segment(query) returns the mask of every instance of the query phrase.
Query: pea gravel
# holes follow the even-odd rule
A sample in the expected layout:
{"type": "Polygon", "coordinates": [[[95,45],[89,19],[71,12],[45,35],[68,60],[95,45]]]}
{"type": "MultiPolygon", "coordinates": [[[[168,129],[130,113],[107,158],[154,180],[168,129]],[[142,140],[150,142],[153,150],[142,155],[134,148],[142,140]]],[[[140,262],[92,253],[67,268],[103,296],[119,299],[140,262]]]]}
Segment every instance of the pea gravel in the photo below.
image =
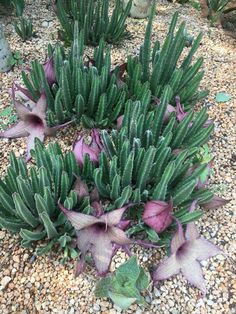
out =
{"type": "MultiPolygon", "coordinates": [[[[147,303],[146,307],[132,305],[125,313],[142,313],[185,314],[190,313],[201,314],[236,313],[236,287],[235,264],[236,240],[235,201],[235,181],[236,159],[235,144],[236,70],[236,41],[227,35],[219,28],[211,28],[206,20],[201,18],[200,13],[188,5],[181,5],[163,1],[157,5],[157,15],[155,19],[153,30],[153,40],[158,38],[162,40],[166,34],[167,28],[174,11],[179,11],[180,21],[185,20],[190,34],[196,36],[201,30],[205,36],[196,56],[203,56],[205,75],[201,85],[210,89],[210,94],[203,102],[208,105],[210,115],[215,121],[215,132],[210,143],[214,158],[214,174],[210,184],[217,194],[232,200],[229,204],[218,210],[206,212],[198,224],[202,235],[216,244],[228,254],[228,258],[218,256],[202,263],[203,270],[207,285],[208,292],[204,299],[197,289],[190,286],[184,278],[180,275],[160,283],[154,289],[151,285],[145,296],[147,303]],[[216,103],[214,99],[216,94],[221,91],[226,92],[232,96],[231,100],[226,103],[216,103]]],[[[54,253],[48,256],[34,258],[33,249],[27,250],[20,247],[18,237],[3,230],[0,233],[0,313],[6,314],[11,313],[29,314],[38,313],[84,314],[91,313],[113,314],[122,312],[107,299],[96,299],[93,293],[95,284],[97,280],[94,270],[88,267],[86,273],[74,279],[73,262],[69,262],[65,265],[60,264],[61,257],[54,253]]],[[[6,34],[13,51],[19,51],[24,62],[22,66],[15,67],[13,71],[0,75],[0,111],[10,104],[10,98],[8,92],[13,80],[21,82],[20,73],[34,59],[45,60],[47,43],[56,43],[58,23],[51,7],[47,8],[49,1],[41,0],[36,1],[26,0],[26,6],[25,15],[32,18],[37,37],[23,43],[15,33],[11,24],[15,17],[6,17],[3,21],[6,26],[6,34]]],[[[128,19],[128,28],[132,36],[132,40],[126,40],[118,47],[113,47],[112,54],[112,60],[113,64],[124,61],[130,53],[135,54],[142,41],[147,20],[138,20],[128,19]]],[[[0,139],[0,175],[4,174],[8,164],[8,156],[12,150],[19,156],[23,156],[25,152],[25,139],[6,140],[0,139]]],[[[146,249],[134,246],[132,250],[138,257],[140,263],[148,270],[165,256],[164,250],[146,249]]],[[[58,140],[65,151],[70,149],[74,136],[80,128],[71,127],[60,132],[52,141],[58,140]]],[[[128,258],[123,252],[118,252],[111,263],[111,271],[115,269],[128,258]]],[[[92,52],[91,48],[86,48],[88,53],[92,52]]]]}

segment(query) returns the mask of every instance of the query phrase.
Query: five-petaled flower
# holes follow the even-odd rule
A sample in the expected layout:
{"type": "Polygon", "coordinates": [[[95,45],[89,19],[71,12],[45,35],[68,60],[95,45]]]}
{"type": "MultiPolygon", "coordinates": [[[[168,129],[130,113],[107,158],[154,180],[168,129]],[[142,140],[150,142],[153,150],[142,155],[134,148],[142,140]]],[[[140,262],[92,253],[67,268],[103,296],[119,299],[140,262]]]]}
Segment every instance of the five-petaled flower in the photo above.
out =
{"type": "Polygon", "coordinates": [[[81,259],[77,266],[77,274],[82,273],[85,263],[85,257],[88,252],[90,252],[93,258],[98,274],[103,275],[108,272],[111,260],[117,247],[117,245],[122,247],[132,243],[132,241],[128,238],[123,230],[122,222],[122,217],[127,207],[123,207],[101,215],[100,217],[93,216],[68,210],[59,203],[59,208],[63,211],[74,228],[75,228],[77,236],[77,245],[81,253],[81,259]]]}
{"type": "Polygon", "coordinates": [[[188,281],[193,285],[197,287],[205,294],[206,292],[206,288],[200,264],[199,262],[203,260],[207,259],[218,254],[224,254],[219,248],[210,242],[200,236],[196,227],[194,223],[187,224],[185,236],[183,230],[182,225],[177,221],[178,228],[171,242],[171,255],[162,262],[153,273],[153,279],[155,284],[160,280],[166,279],[181,272],[188,281]]]}
{"type": "Polygon", "coordinates": [[[15,108],[18,115],[19,121],[13,126],[9,129],[3,132],[0,132],[0,137],[5,138],[11,138],[28,137],[27,146],[27,155],[26,160],[29,160],[31,157],[30,152],[34,147],[34,143],[35,137],[43,141],[45,136],[53,136],[56,132],[58,130],[63,127],[67,125],[72,122],[68,122],[64,124],[53,127],[48,127],[46,121],[46,109],[47,105],[46,101],[46,97],[44,93],[42,94],[32,110],[28,108],[19,102],[15,100],[15,95],[13,90],[13,99],[15,108]]]}

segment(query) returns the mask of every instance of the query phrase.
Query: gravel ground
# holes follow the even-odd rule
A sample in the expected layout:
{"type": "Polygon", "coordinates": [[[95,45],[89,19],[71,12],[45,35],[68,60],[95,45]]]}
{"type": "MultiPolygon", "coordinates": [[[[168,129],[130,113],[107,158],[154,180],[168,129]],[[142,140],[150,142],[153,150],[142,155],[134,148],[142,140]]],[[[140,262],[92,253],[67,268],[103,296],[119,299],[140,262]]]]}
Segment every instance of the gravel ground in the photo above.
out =
{"type": "MultiPolygon", "coordinates": [[[[209,108],[209,115],[215,119],[215,134],[211,141],[212,152],[215,157],[214,162],[214,176],[211,183],[217,194],[233,200],[223,208],[213,211],[208,211],[199,222],[200,231],[206,238],[217,244],[229,255],[230,259],[219,256],[202,263],[204,275],[208,290],[207,296],[203,298],[198,290],[190,286],[184,278],[180,275],[160,283],[156,288],[150,288],[146,296],[148,306],[144,308],[136,305],[131,306],[125,313],[171,313],[175,314],[200,313],[236,313],[236,285],[235,266],[231,260],[235,258],[236,246],[235,236],[236,232],[235,223],[235,172],[236,166],[235,139],[236,75],[236,43],[234,39],[228,36],[219,28],[210,28],[206,20],[202,19],[199,13],[191,7],[163,2],[156,7],[158,12],[154,24],[153,39],[164,37],[173,12],[178,9],[180,16],[180,20],[186,20],[189,32],[195,35],[201,30],[205,35],[197,55],[204,57],[205,77],[201,85],[210,89],[210,95],[205,101],[209,108]],[[220,91],[225,91],[233,97],[230,102],[218,104],[214,100],[215,94],[220,91]]],[[[74,279],[73,269],[74,265],[70,262],[63,266],[59,262],[61,257],[55,254],[49,256],[39,257],[33,262],[33,251],[20,248],[18,237],[0,230],[0,313],[44,313],[108,313],[112,314],[121,313],[119,309],[106,299],[101,300],[95,298],[93,292],[95,283],[97,279],[93,269],[88,268],[86,273],[74,279]]],[[[56,42],[58,24],[51,9],[46,9],[47,1],[43,0],[34,1],[30,0],[27,4],[25,13],[32,18],[38,37],[23,44],[13,30],[10,17],[3,22],[7,24],[7,35],[12,51],[20,51],[24,66],[15,67],[14,71],[4,74],[0,74],[0,110],[9,105],[10,101],[8,90],[11,86],[13,79],[20,81],[20,71],[36,58],[43,61],[48,42],[56,42]]],[[[127,55],[136,51],[143,39],[146,20],[136,20],[128,19],[129,29],[133,36],[132,40],[123,42],[121,46],[113,49],[112,62],[124,61],[127,55]]],[[[11,140],[0,140],[0,175],[7,169],[9,151],[14,150],[19,156],[25,154],[25,141],[21,139],[11,140]]],[[[160,250],[148,249],[133,247],[133,252],[137,254],[140,262],[146,269],[164,257],[165,252],[160,250]]],[[[70,148],[75,132],[74,128],[61,131],[54,140],[58,140],[65,149],[70,148]]],[[[114,269],[126,260],[126,254],[118,252],[110,267],[114,269]]]]}

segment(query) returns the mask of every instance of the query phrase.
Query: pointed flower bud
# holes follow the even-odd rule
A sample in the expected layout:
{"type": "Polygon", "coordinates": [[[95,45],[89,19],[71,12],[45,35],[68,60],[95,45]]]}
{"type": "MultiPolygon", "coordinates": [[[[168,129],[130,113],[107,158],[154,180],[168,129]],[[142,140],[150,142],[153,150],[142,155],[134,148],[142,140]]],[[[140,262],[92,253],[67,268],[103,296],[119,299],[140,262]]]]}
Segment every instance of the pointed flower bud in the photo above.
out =
{"type": "Polygon", "coordinates": [[[56,84],[56,77],[53,64],[53,57],[51,57],[44,63],[43,68],[45,73],[46,79],[49,85],[50,86],[54,84],[55,82],[56,84]]]}
{"type": "Polygon", "coordinates": [[[185,112],[180,102],[180,97],[178,96],[175,97],[176,106],[176,110],[177,112],[176,117],[179,122],[181,122],[188,114],[188,112],[185,112]]]}
{"type": "Polygon", "coordinates": [[[92,140],[90,144],[86,144],[84,140],[85,136],[79,136],[75,142],[73,146],[73,151],[75,155],[75,157],[81,167],[82,167],[84,163],[84,159],[85,155],[88,155],[90,159],[94,164],[98,164],[98,160],[99,156],[100,153],[103,148],[99,133],[96,129],[93,129],[91,134],[92,140]]]}
{"type": "Polygon", "coordinates": [[[143,216],[142,218],[144,222],[158,233],[162,232],[170,225],[172,221],[172,217],[171,213],[173,209],[173,204],[171,200],[169,204],[165,202],[156,200],[152,200],[147,202],[144,207],[144,211],[143,216]]]}
{"type": "Polygon", "coordinates": [[[125,115],[122,115],[118,117],[117,120],[117,130],[120,130],[121,129],[124,116],[125,115]]]}

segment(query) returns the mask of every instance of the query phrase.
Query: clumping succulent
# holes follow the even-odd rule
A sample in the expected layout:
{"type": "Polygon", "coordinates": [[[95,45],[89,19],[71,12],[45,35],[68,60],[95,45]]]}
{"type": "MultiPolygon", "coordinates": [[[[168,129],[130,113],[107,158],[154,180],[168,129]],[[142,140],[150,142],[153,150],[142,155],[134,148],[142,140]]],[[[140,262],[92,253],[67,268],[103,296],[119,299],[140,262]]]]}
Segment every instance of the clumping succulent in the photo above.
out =
{"type": "MultiPolygon", "coordinates": [[[[154,282],[156,285],[158,281],[166,279],[181,272],[188,281],[192,284],[197,287],[206,295],[206,288],[203,277],[201,267],[199,262],[207,259],[218,254],[225,254],[219,248],[199,235],[197,228],[194,223],[188,223],[186,227],[186,231],[184,235],[183,227],[177,220],[177,230],[171,241],[171,255],[162,262],[160,264],[154,272],[153,277],[154,282]]],[[[193,211],[194,206],[191,206],[193,211]]]]}
{"type": "Polygon", "coordinates": [[[66,206],[71,209],[78,205],[81,211],[87,212],[89,205],[89,196],[85,193],[81,194],[81,184],[78,184],[78,178],[86,178],[85,172],[81,170],[72,152],[63,154],[59,145],[50,143],[46,149],[39,140],[36,140],[35,148],[32,151],[33,164],[29,165],[29,169],[27,169],[26,162],[20,158],[16,158],[13,152],[10,156],[10,165],[6,172],[6,176],[0,180],[0,226],[9,230],[12,232],[19,233],[22,239],[22,246],[29,247],[40,240],[49,239],[45,246],[37,247],[37,254],[42,254],[50,251],[53,247],[58,246],[63,250],[66,256],[75,255],[76,251],[73,247],[72,239],[74,235],[74,230],[70,224],[66,222],[64,215],[57,206],[58,199],[66,206]]]}
{"type": "MultiPolygon", "coordinates": [[[[0,227],[20,234],[23,247],[29,247],[41,240],[48,239],[47,245],[36,249],[38,254],[46,253],[56,246],[64,251],[64,257],[81,255],[76,270],[77,275],[83,272],[87,255],[91,253],[98,275],[108,273],[111,260],[119,247],[131,256],[129,245],[133,243],[156,248],[163,244],[170,248],[171,254],[156,269],[153,274],[154,283],[181,272],[193,284],[206,293],[204,282],[199,261],[223,252],[200,236],[193,222],[200,218],[203,212],[195,208],[197,204],[204,209],[210,210],[224,205],[229,201],[214,195],[208,185],[212,164],[212,158],[206,145],[214,129],[213,121],[208,118],[206,105],[199,111],[194,110],[194,103],[206,95],[205,91],[199,92],[198,88],[203,74],[201,57],[191,65],[194,54],[200,43],[201,35],[197,37],[181,64],[179,60],[186,45],[186,26],[182,23],[175,34],[178,14],[174,14],[169,30],[162,47],[158,41],[151,47],[151,29],[155,11],[153,6],[146,31],[145,39],[138,56],[129,58],[125,63],[112,68],[110,50],[106,50],[103,38],[91,57],[84,55],[84,40],[88,34],[88,28],[79,32],[79,24],[88,25],[88,17],[84,16],[84,22],[78,21],[68,26],[74,37],[71,49],[66,50],[62,46],[48,47],[48,60],[42,65],[37,61],[32,62],[30,71],[21,73],[25,87],[14,84],[12,95],[19,120],[11,129],[0,133],[0,137],[28,137],[27,160],[32,157],[33,163],[26,166],[26,162],[11,153],[10,165],[4,178],[0,179],[0,227]],[[45,136],[52,134],[73,120],[92,130],[89,137],[86,131],[79,133],[70,152],[63,154],[58,144],[50,144],[45,148],[42,142],[45,136]],[[22,105],[16,98],[16,94],[29,102],[30,106],[22,105]],[[76,248],[72,238],[76,236],[76,248]],[[177,224],[177,231],[171,239],[177,224]],[[139,232],[140,239],[135,238],[139,232]]],[[[100,294],[109,297],[124,308],[136,301],[144,303],[139,291],[148,284],[147,278],[138,266],[134,257],[130,260],[135,272],[126,278],[124,268],[117,272],[116,279],[104,278],[105,290],[100,294]]],[[[98,15],[106,16],[107,3],[99,1],[94,6],[98,15]],[[102,5],[104,12],[99,11],[102,5]]],[[[79,2],[87,6],[92,13],[94,0],[79,2]]],[[[122,14],[119,27],[123,25],[126,14],[122,14]]],[[[116,12],[110,19],[119,20],[116,12]]],[[[68,15],[71,9],[69,4],[65,10],[68,15]]],[[[96,33],[92,39],[97,40],[96,33]]]]}
{"type": "Polygon", "coordinates": [[[143,85],[148,83],[153,97],[160,97],[161,94],[165,85],[170,85],[173,91],[170,102],[174,107],[175,103],[175,96],[179,96],[183,104],[184,109],[189,110],[196,102],[205,97],[209,92],[205,90],[201,91],[198,90],[199,85],[204,73],[201,69],[203,62],[203,58],[199,58],[192,64],[192,60],[195,53],[201,42],[202,35],[201,32],[193,42],[191,48],[186,48],[185,49],[186,40],[186,34],[185,23],[182,22],[175,34],[175,32],[178,16],[177,12],[174,14],[169,27],[168,33],[162,45],[157,41],[151,46],[152,32],[152,24],[155,13],[155,6],[154,4],[152,10],[146,30],[145,38],[139,52],[138,56],[129,56],[127,63],[127,76],[126,80],[131,94],[135,97],[143,85]],[[183,59],[183,61],[179,62],[180,57],[186,49],[190,50],[183,59]]]}
{"type": "Polygon", "coordinates": [[[22,104],[15,99],[15,93],[13,89],[13,98],[15,109],[17,113],[19,120],[14,126],[7,130],[0,133],[0,137],[5,138],[11,138],[28,137],[27,144],[27,153],[26,160],[29,160],[31,157],[30,151],[34,148],[34,143],[35,137],[43,141],[46,136],[53,136],[60,129],[69,124],[67,123],[60,125],[51,128],[47,126],[46,117],[46,107],[47,109],[46,97],[44,93],[42,94],[37,102],[32,109],[32,110],[22,104]]]}
{"type": "Polygon", "coordinates": [[[62,28],[60,32],[60,36],[66,43],[70,43],[73,39],[73,34],[74,30],[73,27],[76,20],[79,22],[79,29],[85,31],[84,38],[85,44],[96,46],[102,38],[109,43],[117,44],[125,38],[128,34],[126,27],[126,20],[129,14],[131,8],[132,0],[129,0],[124,10],[122,8],[122,0],[116,0],[111,16],[109,13],[110,0],[105,1],[97,0],[95,3],[94,0],[68,0],[66,1],[58,0],[56,4],[55,9],[58,18],[62,28]]]}

